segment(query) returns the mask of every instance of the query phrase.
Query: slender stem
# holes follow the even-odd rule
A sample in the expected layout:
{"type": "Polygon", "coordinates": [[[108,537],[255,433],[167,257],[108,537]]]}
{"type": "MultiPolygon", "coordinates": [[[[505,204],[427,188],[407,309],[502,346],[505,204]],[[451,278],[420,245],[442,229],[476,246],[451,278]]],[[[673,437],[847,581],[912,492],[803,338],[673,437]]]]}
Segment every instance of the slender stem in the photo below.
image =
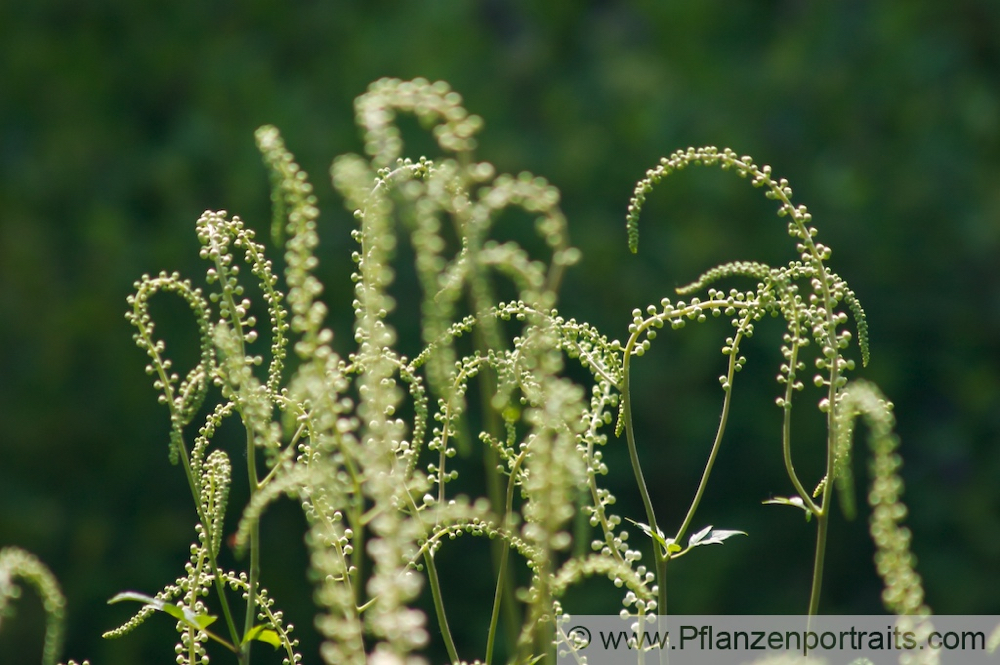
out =
{"type": "MultiPolygon", "coordinates": [[[[630,361],[640,334],[652,323],[653,319],[649,319],[633,331],[623,351],[622,370],[622,417],[627,440],[629,455],[650,528],[657,534],[661,533],[656,522],[655,514],[639,461],[633,428],[630,387],[630,361]]],[[[658,614],[667,614],[666,568],[670,555],[654,538],[654,556],[658,586],[658,614]]],[[[699,501],[719,447],[727,418],[729,394],[724,405],[723,418],[713,448],[694,503],[688,513],[685,522],[689,522],[699,501]]],[[[675,316],[686,316],[690,312],[699,311],[716,306],[734,306],[731,302],[714,300],[690,306],[675,312],[675,316]]],[[[732,374],[735,368],[734,362],[731,358],[729,382],[732,383],[732,374]]],[[[739,307],[748,307],[750,303],[739,303],[739,307]]],[[[681,530],[687,527],[686,523],[681,530]]]]}
{"type": "MultiPolygon", "coordinates": [[[[656,523],[655,513],[643,475],[640,462],[638,457],[633,428],[630,389],[630,359],[637,337],[633,335],[627,343],[623,353],[623,364],[622,415],[624,423],[630,460],[636,481],[645,510],[647,519],[650,527],[654,533],[660,533],[656,523]]],[[[666,615],[666,564],[668,556],[667,552],[654,539],[654,558],[657,572],[658,588],[658,604],[657,613],[666,615]]]]}
{"type": "Polygon", "coordinates": [[[504,546],[500,554],[499,560],[497,565],[498,571],[496,588],[487,638],[486,655],[486,665],[490,665],[493,658],[495,639],[502,601],[507,585],[507,578],[506,574],[509,556],[509,546],[503,541],[504,546]]]}
{"type": "MultiPolygon", "coordinates": [[[[172,428],[174,432],[174,443],[193,498],[197,515],[205,530],[208,542],[212,542],[214,537],[211,521],[202,509],[200,497],[200,483],[194,474],[189,453],[183,435],[181,420],[176,411],[176,404],[171,383],[164,367],[164,363],[146,329],[140,331],[147,348],[152,350],[153,363],[163,388],[165,400],[169,410],[172,428]]],[[[239,634],[236,628],[225,592],[225,585],[216,559],[213,555],[210,559],[214,582],[229,632],[234,643],[240,643],[239,634]]],[[[242,654],[238,654],[240,665],[244,665],[242,654]]]]}
{"type": "Polygon", "coordinates": [[[818,515],[822,512],[820,507],[815,504],[810,493],[805,490],[794,469],[791,456],[791,448],[790,444],[791,436],[791,416],[790,397],[791,387],[786,393],[786,400],[784,410],[782,432],[782,441],[783,455],[786,471],[799,497],[801,498],[808,510],[818,515]]]}
{"type": "MultiPolygon", "coordinates": [[[[500,607],[505,608],[506,641],[511,652],[516,647],[517,627],[521,621],[516,603],[513,580],[506,575],[509,557],[509,546],[503,540],[492,540],[491,552],[498,585],[490,626],[487,650],[487,664],[492,656],[492,649],[500,607]]],[[[505,504],[497,466],[500,461],[494,448],[488,445],[484,447],[483,460],[488,496],[492,510],[498,515],[505,506],[504,518],[507,523],[512,510],[512,488],[515,471],[512,471],[505,504]]],[[[497,383],[493,372],[479,371],[479,379],[481,408],[483,416],[483,431],[499,438],[501,429],[497,411],[492,404],[492,398],[497,392],[497,383]]],[[[475,347],[485,356],[489,350],[489,345],[481,327],[477,325],[474,330],[475,347]]],[[[515,465],[520,464],[520,455],[515,465]]]]}
{"type": "MultiPolygon", "coordinates": [[[[211,632],[212,631],[204,631],[208,638],[213,640],[217,642],[222,645],[230,651],[238,655],[239,655],[239,649],[229,642],[223,638],[211,632]]],[[[192,659],[191,662],[196,662],[196,659],[192,659]]]]}
{"type": "Polygon", "coordinates": [[[808,613],[810,617],[818,614],[821,593],[824,564],[829,521],[829,515],[826,510],[817,515],[818,527],[816,541],[816,549],[814,559],[814,566],[808,613]]]}
{"type": "Polygon", "coordinates": [[[263,488],[276,476],[286,463],[290,460],[297,450],[297,446],[300,439],[307,429],[306,424],[302,423],[292,437],[288,445],[275,462],[273,466],[264,478],[260,480],[259,487],[263,488]]]}
{"type": "MultiPolygon", "coordinates": [[[[259,583],[260,563],[260,541],[259,522],[255,520],[251,526],[249,536],[250,560],[248,578],[247,607],[244,619],[243,635],[247,635],[253,626],[256,615],[257,588],[259,583]]],[[[220,255],[215,261],[217,272],[224,277],[222,295],[225,300],[233,330],[233,334],[238,343],[238,352],[241,358],[246,358],[245,338],[243,323],[234,296],[234,290],[226,284],[231,270],[223,263],[220,255]]],[[[248,417],[241,405],[238,397],[233,397],[247,433],[246,444],[246,454],[250,502],[261,488],[256,466],[256,447],[254,435],[254,424],[248,417]]],[[[251,658],[251,639],[241,647],[241,665],[249,665],[251,658]]],[[[237,644],[243,640],[235,640],[237,644]]]]}
{"type": "Polygon", "coordinates": [[[196,630],[188,625],[186,629],[188,642],[188,662],[192,663],[197,662],[197,650],[198,642],[196,638],[197,634],[196,630]]]}
{"type": "Polygon", "coordinates": [[[458,654],[449,627],[441,593],[440,585],[432,553],[428,550],[424,552],[423,557],[427,571],[428,583],[431,591],[437,619],[451,663],[455,664],[459,662],[458,654]]]}
{"type": "MultiPolygon", "coordinates": [[[[606,512],[597,487],[596,474],[591,472],[588,476],[588,485],[595,512],[608,549],[613,557],[622,564],[628,565],[624,560],[620,551],[615,545],[613,527],[609,524],[606,512]]],[[[605,405],[612,391],[612,383],[608,383],[605,388],[603,397],[605,405]]],[[[588,441],[587,458],[592,459],[594,453],[592,441],[588,441]]],[[[591,425],[595,430],[599,413],[595,412],[591,425]]]]}
{"type": "Polygon", "coordinates": [[[724,401],[720,421],[710,454],[694,498],[684,519],[673,540],[679,541],[689,527],[706,488],[708,480],[716,459],[727,424],[730,410],[732,395],[732,387],[738,355],[739,345],[743,333],[744,327],[753,316],[748,314],[737,331],[731,346],[726,382],[724,401]]]}
{"type": "MultiPolygon", "coordinates": [[[[347,516],[347,524],[351,525],[353,530],[352,549],[349,566],[345,559],[346,579],[350,587],[355,606],[361,606],[362,585],[360,581],[364,579],[365,528],[367,524],[364,512],[364,496],[360,472],[354,456],[346,446],[343,449],[343,462],[351,483],[351,490],[346,508],[347,516]]],[[[345,369],[345,374],[364,371],[358,366],[354,364],[345,369]]]]}
{"type": "MultiPolygon", "coordinates": [[[[799,235],[806,250],[803,254],[803,259],[810,258],[813,265],[819,285],[824,308],[827,330],[826,342],[834,351],[830,358],[830,376],[828,397],[829,409],[827,418],[828,430],[826,476],[822,494],[821,505],[817,513],[818,527],[812,589],[809,608],[810,616],[818,612],[820,598],[828,525],[828,503],[833,477],[833,466],[837,426],[833,413],[838,388],[841,357],[838,348],[833,307],[834,301],[829,276],[823,261],[823,254],[817,246],[807,225],[808,219],[792,205],[790,199],[783,189],[766,175],[769,188],[784,205],[784,209],[788,211],[799,230],[799,235]]],[[[811,503],[810,497],[803,492],[803,500],[811,503]]],[[[760,174],[755,168],[755,175],[760,174]]],[[[788,417],[786,405],[786,422],[788,417]]]]}
{"type": "Polygon", "coordinates": [[[796,491],[808,510],[817,515],[822,514],[822,509],[814,501],[810,493],[806,490],[795,472],[791,456],[791,395],[792,389],[790,384],[786,391],[785,404],[783,411],[782,440],[783,457],[787,473],[796,491]]]}
{"type": "MultiPolygon", "coordinates": [[[[431,592],[439,627],[452,663],[457,663],[459,660],[448,623],[433,555],[434,544],[431,539],[426,539],[421,552],[427,573],[428,582],[431,592]]],[[[419,521],[426,533],[426,527],[420,518],[419,509],[408,487],[404,486],[402,494],[407,504],[410,514],[414,520],[419,521]]]]}
{"type": "MultiPolygon", "coordinates": [[[[509,556],[509,544],[504,541],[500,541],[503,545],[499,563],[497,584],[487,639],[486,658],[487,665],[491,663],[493,656],[495,637],[502,599],[508,587],[506,575],[509,556]]],[[[511,469],[506,495],[505,511],[504,515],[505,527],[508,531],[510,527],[510,517],[513,511],[513,498],[516,476],[528,452],[523,450],[517,457],[511,469]]]]}
{"type": "MultiPolygon", "coordinates": [[[[247,635],[253,627],[256,616],[256,604],[260,570],[260,540],[259,521],[254,520],[250,528],[249,538],[250,552],[250,559],[248,585],[247,608],[244,623],[243,635],[247,635]]],[[[247,422],[247,463],[251,502],[260,487],[256,466],[256,454],[252,426],[247,422]]],[[[252,639],[243,644],[244,664],[249,665],[250,661],[250,650],[252,639]]]]}
{"type": "Polygon", "coordinates": [[[791,455],[791,412],[798,368],[801,332],[798,319],[799,315],[795,299],[790,300],[791,311],[787,316],[791,341],[788,357],[788,374],[786,380],[785,394],[783,398],[782,452],[786,471],[796,491],[808,510],[819,515],[820,510],[802,484],[794,468],[791,455]]]}
{"type": "MultiPolygon", "coordinates": [[[[198,517],[205,530],[207,542],[211,543],[214,539],[214,534],[212,530],[212,522],[203,511],[201,502],[199,485],[194,475],[186,445],[178,427],[176,444],[180,454],[181,461],[194,501],[198,517]]],[[[215,556],[209,556],[209,562],[212,569],[213,579],[222,609],[224,618],[232,640],[237,645],[240,641],[240,637],[235,624],[225,591],[226,589],[222,573],[215,556]]],[[[240,665],[244,665],[243,654],[238,652],[238,660],[240,665]]]]}
{"type": "Polygon", "coordinates": [[[828,398],[830,406],[827,415],[828,438],[827,443],[826,480],[823,486],[820,509],[817,515],[818,527],[812,586],[810,598],[809,613],[810,617],[818,613],[822,584],[829,518],[829,503],[832,491],[835,456],[835,446],[837,438],[837,420],[834,414],[834,401],[836,396],[839,373],[838,365],[839,353],[832,361],[828,398]]]}
{"type": "MultiPolygon", "coordinates": [[[[224,618],[234,644],[238,644],[240,640],[228,601],[225,594],[226,589],[222,575],[214,556],[210,560],[213,568],[213,577],[217,594],[220,599],[220,603],[222,607],[224,618]]],[[[243,654],[238,649],[234,649],[237,653],[238,662],[242,665],[246,664],[243,654]]]]}

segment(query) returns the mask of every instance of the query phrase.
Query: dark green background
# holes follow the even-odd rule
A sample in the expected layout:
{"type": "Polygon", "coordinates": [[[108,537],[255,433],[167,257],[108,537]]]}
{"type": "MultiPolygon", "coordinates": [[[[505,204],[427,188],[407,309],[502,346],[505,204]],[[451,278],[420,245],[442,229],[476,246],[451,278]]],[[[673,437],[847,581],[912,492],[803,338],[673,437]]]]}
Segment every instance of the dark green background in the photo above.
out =
{"type": "MultiPolygon", "coordinates": [[[[173,269],[200,276],[193,222],[204,209],[228,209],[261,230],[270,222],[268,182],[253,144],[253,130],[262,123],[276,123],[318,189],[322,206],[322,273],[338,331],[349,330],[350,218],[327,184],[331,157],[360,149],[351,103],[370,81],[386,75],[448,80],[486,122],[478,154],[504,170],[543,174],[561,189],[574,240],[586,257],[565,281],[562,310],[623,338],[633,308],[654,302],[716,263],[739,259],[784,263],[795,255],[772,204],[731,174],[688,171],[664,183],[648,204],[638,257],[627,254],[623,212],[635,181],[661,156],[686,145],[728,145],[787,176],[834,252],[831,266],[850,282],[869,313],[873,360],[860,374],[877,382],[897,406],[911,525],[930,604],[939,613],[1000,613],[1000,91],[1000,4],[990,0],[774,1],[560,1],[286,2],[251,0],[241,3],[36,0],[0,3],[0,543],[26,547],[51,565],[69,597],[67,656],[103,664],[173,662],[171,622],[159,617],[123,641],[103,642],[98,635],[128,615],[103,601],[124,588],[154,592],[181,572],[194,517],[182,475],[166,461],[166,412],[158,406],[123,314],[132,281],[145,272],[173,269]]],[[[745,529],[750,536],[684,559],[671,568],[671,612],[794,613],[806,610],[813,529],[795,510],[759,505],[768,496],[790,493],[780,462],[775,327],[763,325],[747,350],[749,369],[737,384],[734,419],[698,524],[745,529]]],[[[647,477],[667,530],[675,528],[692,494],[718,417],[725,323],[663,336],[636,367],[637,417],[647,477]]],[[[316,660],[299,519],[290,503],[267,513],[264,579],[301,632],[310,663],[316,660]]],[[[881,612],[864,518],[848,523],[834,521],[823,612],[881,612]]],[[[485,548],[462,550],[441,552],[457,582],[447,589],[464,658],[479,658],[490,593],[485,548]]],[[[0,663],[36,662],[41,645],[38,602],[30,597],[0,634],[0,663]]],[[[617,467],[610,480],[624,514],[641,519],[619,440],[606,453],[617,467]]],[[[817,477],[807,458],[823,446],[812,421],[802,414],[798,449],[806,476],[817,477]]],[[[573,599],[589,611],[615,613],[620,607],[599,583],[573,599]]],[[[163,303],[163,318],[183,311],[163,303]]],[[[800,414],[819,396],[807,392],[800,414]]],[[[191,331],[178,324],[177,345],[191,331]]],[[[279,661],[262,650],[258,662],[279,661]]]]}

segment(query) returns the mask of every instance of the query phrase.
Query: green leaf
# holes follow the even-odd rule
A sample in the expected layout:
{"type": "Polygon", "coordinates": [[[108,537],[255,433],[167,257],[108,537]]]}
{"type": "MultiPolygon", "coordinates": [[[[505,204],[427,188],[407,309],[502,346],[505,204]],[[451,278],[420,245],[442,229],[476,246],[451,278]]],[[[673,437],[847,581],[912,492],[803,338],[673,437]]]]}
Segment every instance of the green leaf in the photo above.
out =
{"type": "Polygon", "coordinates": [[[165,601],[137,592],[127,591],[129,592],[122,592],[109,599],[108,604],[113,604],[127,600],[134,600],[151,606],[155,609],[160,610],[165,603],[165,601]]]}
{"type": "Polygon", "coordinates": [[[735,535],[749,535],[744,532],[736,530],[716,530],[710,525],[690,537],[688,544],[688,548],[692,548],[697,546],[713,544],[721,544],[729,538],[735,535]]]}
{"type": "Polygon", "coordinates": [[[735,535],[741,535],[748,536],[748,533],[738,530],[723,530],[713,529],[707,538],[699,543],[700,545],[717,544],[721,544],[729,538],[735,535]]]}
{"type": "Polygon", "coordinates": [[[796,507],[802,509],[806,513],[805,517],[807,522],[810,521],[813,514],[812,510],[807,506],[801,497],[797,496],[787,498],[785,497],[775,497],[771,499],[763,501],[762,504],[767,505],[786,505],[796,507]]]}
{"type": "Polygon", "coordinates": [[[712,529],[712,525],[706,527],[700,531],[692,535],[689,539],[688,546],[693,547],[701,543],[702,540],[707,536],[708,536],[712,529]]]}
{"type": "Polygon", "coordinates": [[[625,518],[630,522],[639,528],[649,537],[659,544],[666,550],[669,552],[672,547],[676,547],[676,551],[680,550],[679,546],[674,545],[672,539],[668,542],[663,532],[658,529],[656,533],[654,533],[651,527],[643,523],[637,522],[629,518],[625,518]]]}
{"type": "Polygon", "coordinates": [[[140,602],[158,611],[162,611],[180,621],[199,630],[203,630],[216,621],[216,616],[195,612],[189,608],[167,602],[163,600],[137,592],[128,591],[120,593],[111,598],[108,603],[113,604],[123,601],[135,601],[140,602]]]}
{"type": "Polygon", "coordinates": [[[252,640],[263,642],[272,646],[277,650],[281,645],[281,639],[279,634],[275,630],[268,628],[266,625],[262,624],[254,627],[245,634],[241,643],[243,645],[252,640]]]}

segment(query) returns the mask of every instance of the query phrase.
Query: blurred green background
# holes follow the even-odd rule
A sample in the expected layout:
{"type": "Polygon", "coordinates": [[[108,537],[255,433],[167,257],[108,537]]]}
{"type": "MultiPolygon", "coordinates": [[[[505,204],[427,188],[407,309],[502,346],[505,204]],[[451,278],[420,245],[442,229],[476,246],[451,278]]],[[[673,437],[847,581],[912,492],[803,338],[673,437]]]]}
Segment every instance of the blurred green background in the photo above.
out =
{"type": "MultiPolygon", "coordinates": [[[[26,547],[52,566],[69,599],[67,656],[99,664],[172,663],[173,623],[158,617],[124,640],[102,641],[98,635],[126,618],[128,610],[104,602],[121,589],[154,592],[180,574],[195,519],[183,477],[167,460],[166,423],[123,315],[133,280],[145,272],[176,269],[196,279],[202,273],[193,224],[204,209],[228,209],[262,231],[270,221],[268,181],[252,141],[256,126],[275,123],[317,187],[322,207],[322,273],[338,331],[349,331],[351,220],[327,182],[331,158],[360,148],[351,101],[379,76],[446,79],[486,121],[478,155],[506,171],[531,170],[558,185],[583,262],[566,279],[561,310],[624,338],[632,309],[658,300],[716,263],[738,259],[784,263],[795,255],[772,203],[728,173],[689,170],[661,184],[644,214],[639,256],[627,254],[623,214],[634,183],[663,154],[690,145],[730,146],[787,176],[834,252],[831,266],[849,281],[868,311],[873,363],[855,374],[876,381],[896,405],[914,544],[931,605],[938,613],[1000,613],[1000,4],[990,0],[901,0],[822,2],[725,0],[601,2],[486,0],[247,2],[91,0],[0,2],[0,544],[26,547]]],[[[762,499],[791,492],[782,470],[776,375],[778,327],[763,325],[745,350],[750,364],[737,383],[733,421],[697,524],[748,530],[750,537],[699,552],[671,567],[671,611],[687,613],[797,613],[806,610],[814,530],[796,510],[760,505],[762,499]]],[[[692,496],[718,417],[725,322],[662,336],[636,367],[637,419],[647,477],[667,531],[676,527],[692,496]]],[[[301,540],[302,520],[289,502],[266,515],[265,582],[301,633],[308,662],[317,660],[301,540]]],[[[822,611],[833,613],[882,612],[864,516],[851,524],[835,517],[822,611]]],[[[479,658],[491,591],[486,547],[441,552],[458,583],[448,588],[463,657],[479,658]]],[[[0,663],[38,662],[41,606],[30,594],[0,634],[0,663]]],[[[611,441],[606,454],[617,469],[609,480],[624,515],[642,519],[621,441],[611,441]]],[[[808,392],[799,410],[797,450],[806,476],[822,444],[808,410],[818,395],[808,392]]],[[[576,593],[572,601],[587,611],[617,613],[618,603],[599,583],[576,593]]],[[[177,315],[176,345],[194,335],[177,315]]],[[[164,302],[162,318],[182,313],[164,302]]],[[[257,662],[280,662],[263,650],[257,662]]]]}

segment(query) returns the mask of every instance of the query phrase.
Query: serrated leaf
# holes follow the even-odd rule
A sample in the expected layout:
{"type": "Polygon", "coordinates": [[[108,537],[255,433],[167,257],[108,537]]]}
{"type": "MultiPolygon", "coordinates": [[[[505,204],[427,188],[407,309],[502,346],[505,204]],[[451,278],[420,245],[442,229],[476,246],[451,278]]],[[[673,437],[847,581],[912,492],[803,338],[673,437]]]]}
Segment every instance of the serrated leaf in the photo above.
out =
{"type": "Polygon", "coordinates": [[[152,606],[156,609],[161,609],[165,602],[163,600],[137,592],[128,591],[116,594],[115,596],[108,600],[108,604],[114,604],[122,601],[129,600],[137,601],[152,606]]]}
{"type": "Polygon", "coordinates": [[[644,534],[652,539],[669,552],[671,546],[678,547],[673,544],[673,538],[668,542],[663,532],[658,529],[655,534],[650,526],[643,523],[637,522],[629,518],[625,518],[630,522],[642,530],[644,534]]]}
{"type": "Polygon", "coordinates": [[[157,608],[176,619],[183,622],[187,621],[188,618],[184,610],[185,609],[172,604],[163,604],[161,607],[157,608]]]}
{"type": "Polygon", "coordinates": [[[794,496],[789,498],[783,497],[777,497],[761,502],[765,505],[787,505],[797,507],[804,510],[808,510],[802,498],[798,496],[794,496]]]}
{"type": "Polygon", "coordinates": [[[195,612],[189,608],[183,607],[142,593],[129,591],[120,593],[111,598],[108,603],[113,604],[123,601],[135,601],[167,614],[184,623],[201,630],[206,628],[217,620],[216,616],[195,612]]]}
{"type": "Polygon", "coordinates": [[[185,616],[188,623],[196,625],[199,629],[203,630],[214,623],[219,618],[216,616],[202,613],[202,614],[193,613],[189,608],[184,608],[185,616]]]}
{"type": "Polygon", "coordinates": [[[810,521],[813,513],[800,496],[794,496],[792,497],[775,497],[771,499],[763,501],[762,504],[767,505],[786,505],[802,509],[806,514],[806,522],[810,521]]]}
{"type": "Polygon", "coordinates": [[[245,644],[250,641],[254,640],[266,643],[277,649],[281,647],[281,639],[279,634],[275,630],[268,628],[266,625],[262,624],[252,628],[251,630],[247,632],[242,641],[241,645],[245,644]]]}
{"type": "Polygon", "coordinates": [[[711,525],[692,535],[689,540],[688,547],[692,548],[697,546],[713,544],[721,544],[729,538],[735,535],[747,535],[746,532],[735,530],[715,530],[711,525]]]}
{"type": "Polygon", "coordinates": [[[692,535],[689,539],[688,546],[693,547],[699,544],[701,540],[708,536],[712,529],[711,524],[700,531],[692,535]]]}
{"type": "Polygon", "coordinates": [[[721,544],[730,537],[737,535],[742,535],[746,536],[749,535],[745,532],[737,530],[713,530],[706,539],[700,542],[701,545],[714,544],[721,544]]]}

